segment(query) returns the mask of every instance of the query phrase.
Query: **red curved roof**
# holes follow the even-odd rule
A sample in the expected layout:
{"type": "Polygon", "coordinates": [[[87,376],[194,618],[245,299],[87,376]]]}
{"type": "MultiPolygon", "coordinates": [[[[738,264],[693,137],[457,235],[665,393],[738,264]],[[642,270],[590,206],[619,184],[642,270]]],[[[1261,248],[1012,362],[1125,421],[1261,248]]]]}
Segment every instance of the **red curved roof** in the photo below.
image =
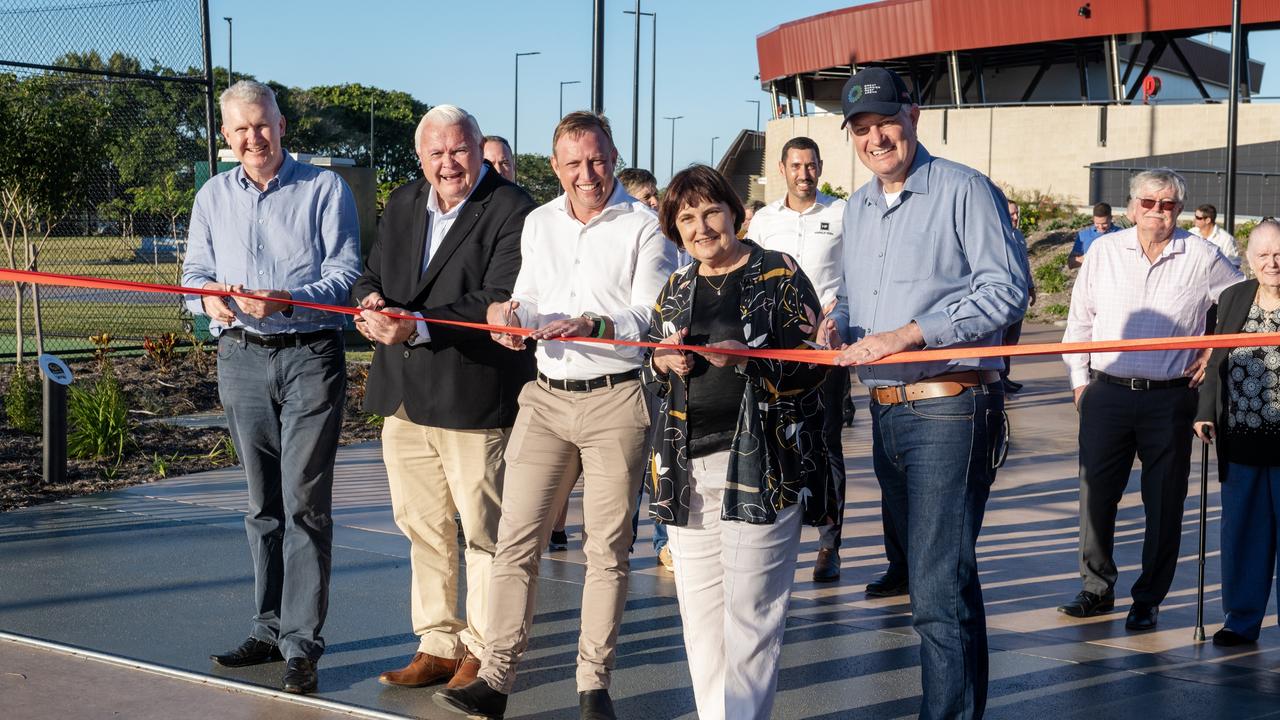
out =
{"type": "MultiPolygon", "coordinates": [[[[1078,12],[1086,0],[887,0],[816,15],[786,23],[756,36],[761,82],[856,63],[865,63],[944,52],[1146,32],[1203,30],[1230,26],[1232,0],[1088,0],[1091,18],[1081,17],[1078,12]]],[[[1280,22],[1280,1],[1255,0],[1242,3],[1243,24],[1266,24],[1280,22]]]]}

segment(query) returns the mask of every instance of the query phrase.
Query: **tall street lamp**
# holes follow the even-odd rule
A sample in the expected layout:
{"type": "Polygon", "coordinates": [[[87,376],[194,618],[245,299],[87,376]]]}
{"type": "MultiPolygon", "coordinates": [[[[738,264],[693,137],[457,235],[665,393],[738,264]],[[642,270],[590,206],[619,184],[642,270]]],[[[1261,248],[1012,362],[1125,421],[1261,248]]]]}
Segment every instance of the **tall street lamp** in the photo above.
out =
{"type": "Polygon", "coordinates": [[[715,146],[716,140],[718,140],[720,136],[714,136],[711,140],[711,157],[710,164],[713,168],[715,165],[715,146]]]}
{"type": "MultiPolygon", "coordinates": [[[[652,171],[656,170],[656,52],[656,13],[643,12],[639,15],[652,17],[651,70],[651,119],[650,158],[649,169],[652,171]]],[[[625,14],[633,14],[633,11],[624,11],[625,14]]]]}
{"type": "Polygon", "coordinates": [[[518,98],[519,76],[519,62],[521,57],[526,56],[540,55],[540,51],[534,51],[532,52],[519,52],[515,53],[514,95],[512,148],[513,156],[513,169],[518,175],[518,98]]]}
{"type": "Polygon", "coordinates": [[[563,89],[565,85],[572,84],[579,84],[581,80],[574,80],[572,81],[562,81],[559,83],[560,87],[559,94],[559,115],[557,119],[557,122],[564,117],[563,106],[563,89]]]}
{"type": "Polygon", "coordinates": [[[640,43],[641,7],[641,0],[635,0],[634,53],[633,84],[633,130],[630,163],[633,167],[638,166],[639,106],[640,43]]]}
{"type": "Polygon", "coordinates": [[[755,129],[758,134],[760,126],[761,101],[757,100],[745,100],[749,103],[754,103],[756,107],[756,124],[755,129]]]}
{"type": "Polygon", "coordinates": [[[228,28],[228,61],[227,65],[228,75],[228,86],[234,84],[234,80],[232,70],[232,22],[233,18],[224,16],[224,20],[227,22],[228,28]]]}
{"type": "Polygon", "coordinates": [[[674,150],[675,124],[676,120],[680,119],[684,116],[664,116],[664,119],[671,121],[671,137],[670,160],[670,170],[668,182],[674,175],[674,150]]]}

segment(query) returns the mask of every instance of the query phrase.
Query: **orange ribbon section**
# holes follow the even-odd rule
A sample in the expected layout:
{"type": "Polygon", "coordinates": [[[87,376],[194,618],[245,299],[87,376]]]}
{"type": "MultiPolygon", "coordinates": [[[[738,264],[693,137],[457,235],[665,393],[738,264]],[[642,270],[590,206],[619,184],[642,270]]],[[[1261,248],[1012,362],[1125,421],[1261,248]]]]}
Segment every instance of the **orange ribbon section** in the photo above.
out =
{"type": "MultiPolygon", "coordinates": [[[[911,351],[887,356],[870,364],[875,365],[975,358],[1131,351],[1159,351],[1270,345],[1280,345],[1280,333],[1241,333],[1236,334],[1060,343],[1045,343],[1008,346],[957,348],[911,351]]],[[[0,269],[0,281],[93,289],[170,294],[260,299],[250,294],[129,281],[8,269],[0,269]]],[[[838,351],[811,349],[737,349],[719,348],[718,354],[787,361],[834,365],[838,351]]],[[[666,345],[651,342],[566,336],[551,341],[594,343],[634,347],[661,347],[686,351],[707,351],[704,346],[666,345]]],[[[429,323],[468,328],[480,331],[529,336],[534,330],[530,328],[510,327],[441,319],[424,319],[429,323]]],[[[279,301],[298,307],[359,317],[361,310],[357,308],[290,300],[279,301]]],[[[381,315],[397,319],[420,320],[415,316],[378,310],[381,315]]]]}

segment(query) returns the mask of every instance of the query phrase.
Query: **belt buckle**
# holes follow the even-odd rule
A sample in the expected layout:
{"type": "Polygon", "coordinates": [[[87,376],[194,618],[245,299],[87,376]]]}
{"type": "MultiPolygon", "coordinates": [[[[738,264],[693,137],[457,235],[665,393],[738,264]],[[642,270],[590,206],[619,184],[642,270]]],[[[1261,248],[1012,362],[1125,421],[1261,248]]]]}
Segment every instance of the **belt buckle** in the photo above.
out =
{"type": "Polygon", "coordinates": [[[1139,378],[1129,378],[1129,385],[1131,390],[1145,390],[1147,389],[1145,381],[1139,378]]]}
{"type": "Polygon", "coordinates": [[[607,374],[604,376],[605,384],[606,388],[611,389],[613,388],[613,377],[611,374],[607,374]]]}

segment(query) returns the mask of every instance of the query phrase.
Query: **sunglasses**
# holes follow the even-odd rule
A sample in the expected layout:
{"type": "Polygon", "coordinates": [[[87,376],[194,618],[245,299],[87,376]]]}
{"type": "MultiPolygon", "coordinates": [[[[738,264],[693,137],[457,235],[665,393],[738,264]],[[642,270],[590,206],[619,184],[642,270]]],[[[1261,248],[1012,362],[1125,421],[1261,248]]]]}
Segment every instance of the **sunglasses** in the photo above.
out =
{"type": "Polygon", "coordinates": [[[1158,206],[1161,212],[1168,212],[1178,207],[1179,202],[1171,199],[1158,200],[1149,198],[1139,198],[1138,202],[1141,207],[1148,210],[1158,206]]]}
{"type": "Polygon", "coordinates": [[[1205,216],[1196,215],[1195,217],[1194,215],[1194,220],[1199,221],[1207,220],[1208,218],[1209,217],[1205,216]]]}

